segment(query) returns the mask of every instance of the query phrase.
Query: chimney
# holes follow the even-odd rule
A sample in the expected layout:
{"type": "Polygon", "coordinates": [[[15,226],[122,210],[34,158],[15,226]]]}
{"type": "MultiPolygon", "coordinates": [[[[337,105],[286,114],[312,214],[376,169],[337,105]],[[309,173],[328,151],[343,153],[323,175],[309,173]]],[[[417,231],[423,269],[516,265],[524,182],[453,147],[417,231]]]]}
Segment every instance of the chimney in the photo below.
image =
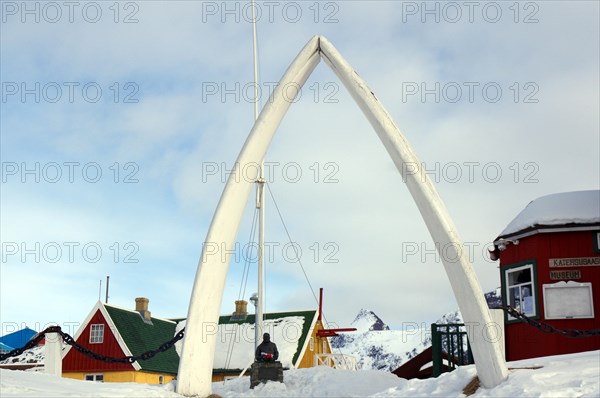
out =
{"type": "Polygon", "coordinates": [[[234,320],[242,320],[246,318],[248,314],[247,311],[247,306],[248,302],[244,300],[236,300],[235,303],[235,312],[232,314],[231,319],[234,320]]]}
{"type": "Polygon", "coordinates": [[[247,306],[248,302],[244,300],[236,300],[235,303],[236,308],[234,314],[239,315],[247,315],[247,306]]]}
{"type": "Polygon", "coordinates": [[[149,321],[151,318],[151,313],[148,309],[149,298],[139,297],[135,299],[136,305],[136,309],[144,319],[149,321]]]}

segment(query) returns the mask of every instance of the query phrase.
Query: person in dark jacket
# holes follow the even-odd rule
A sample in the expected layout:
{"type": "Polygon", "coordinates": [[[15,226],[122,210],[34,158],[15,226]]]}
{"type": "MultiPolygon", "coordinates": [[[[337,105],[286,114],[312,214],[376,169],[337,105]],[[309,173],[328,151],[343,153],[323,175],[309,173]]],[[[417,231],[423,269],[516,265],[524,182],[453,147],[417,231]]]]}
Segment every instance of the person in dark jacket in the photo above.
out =
{"type": "Polygon", "coordinates": [[[270,341],[270,337],[269,333],[264,333],[263,338],[263,342],[258,346],[256,350],[255,357],[256,361],[260,361],[264,362],[275,361],[277,360],[279,355],[276,344],[270,341]]]}

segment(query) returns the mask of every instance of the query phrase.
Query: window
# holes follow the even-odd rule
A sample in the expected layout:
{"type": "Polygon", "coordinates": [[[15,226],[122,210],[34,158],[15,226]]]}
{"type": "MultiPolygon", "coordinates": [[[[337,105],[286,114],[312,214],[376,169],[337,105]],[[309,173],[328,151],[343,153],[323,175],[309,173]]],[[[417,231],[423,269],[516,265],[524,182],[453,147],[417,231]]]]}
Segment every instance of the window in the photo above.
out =
{"type": "Polygon", "coordinates": [[[312,336],[309,341],[310,351],[314,351],[314,339],[312,336]]]}
{"type": "Polygon", "coordinates": [[[593,234],[594,242],[594,252],[596,253],[600,253],[600,232],[595,232],[597,233],[593,234]]]}
{"type": "Polygon", "coordinates": [[[85,376],[85,380],[88,381],[104,382],[104,379],[103,374],[86,374],[85,376]]]}
{"type": "MultiPolygon", "coordinates": [[[[504,290],[503,299],[506,305],[513,307],[522,313],[530,317],[534,317],[538,316],[538,306],[536,288],[536,270],[534,262],[516,264],[508,267],[504,270],[503,279],[504,290]]],[[[513,316],[507,315],[507,320],[514,320],[513,316]]]]}
{"type": "Polygon", "coordinates": [[[327,347],[327,341],[325,338],[322,343],[322,353],[324,353],[324,354],[328,352],[327,347]]]}
{"type": "Polygon", "coordinates": [[[162,384],[160,385],[164,384],[164,377],[163,375],[159,375],[159,379],[157,380],[159,380],[159,384],[162,384]]]}
{"type": "Polygon", "coordinates": [[[104,328],[104,324],[91,324],[89,344],[98,344],[103,343],[104,328]]]}

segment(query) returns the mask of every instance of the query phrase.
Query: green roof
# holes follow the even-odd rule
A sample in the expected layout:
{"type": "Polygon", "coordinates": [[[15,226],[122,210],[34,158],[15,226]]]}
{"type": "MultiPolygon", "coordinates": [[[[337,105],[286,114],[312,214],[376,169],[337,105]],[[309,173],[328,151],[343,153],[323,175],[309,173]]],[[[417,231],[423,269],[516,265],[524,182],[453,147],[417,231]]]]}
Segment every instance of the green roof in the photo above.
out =
{"type": "MultiPolygon", "coordinates": [[[[186,318],[180,318],[168,320],[151,318],[152,324],[146,323],[138,312],[104,304],[106,309],[124,342],[134,356],[157,348],[174,337],[177,323],[186,318]]],[[[164,373],[177,374],[179,361],[179,357],[174,346],[168,350],[157,354],[149,360],[138,360],[142,370],[164,373]]],[[[296,364],[299,358],[300,352],[306,341],[313,321],[317,314],[315,310],[309,311],[301,311],[270,313],[264,314],[265,320],[274,320],[287,317],[296,316],[305,318],[302,333],[298,341],[298,347],[291,361],[296,364]]],[[[241,320],[231,320],[231,315],[219,317],[219,324],[254,324],[256,315],[252,314],[241,320]]],[[[226,373],[232,371],[231,369],[216,369],[214,373],[226,373]]]]}
{"type": "MultiPolygon", "coordinates": [[[[176,323],[156,318],[151,318],[152,324],[146,323],[138,312],[105,305],[105,307],[120,335],[133,356],[138,355],[150,350],[157,349],[160,345],[174,338],[176,323]]],[[[177,374],[179,362],[179,357],[174,346],[164,352],[158,353],[152,358],[147,360],[139,360],[138,362],[142,370],[164,373],[177,374]]]]}

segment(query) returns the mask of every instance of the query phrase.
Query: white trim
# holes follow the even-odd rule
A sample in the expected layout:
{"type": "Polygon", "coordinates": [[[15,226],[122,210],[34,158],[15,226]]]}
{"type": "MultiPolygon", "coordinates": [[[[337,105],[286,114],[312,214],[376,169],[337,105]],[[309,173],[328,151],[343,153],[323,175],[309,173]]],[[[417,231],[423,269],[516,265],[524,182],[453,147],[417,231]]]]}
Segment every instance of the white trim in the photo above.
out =
{"type": "Polygon", "coordinates": [[[98,382],[98,380],[96,380],[97,376],[102,376],[102,381],[100,382],[104,383],[105,382],[104,377],[105,376],[104,373],[85,373],[84,377],[84,381],[87,381],[98,382]],[[90,376],[94,379],[90,380],[87,380],[87,377],[90,376]]]}
{"type": "Polygon", "coordinates": [[[308,330],[307,335],[304,341],[304,343],[297,358],[297,360],[295,364],[293,364],[294,368],[298,368],[302,360],[303,356],[304,356],[309,345],[309,341],[312,337],[312,334],[316,326],[316,324],[318,316],[318,309],[315,313],[309,329],[308,330]]]}
{"type": "MultiPolygon", "coordinates": [[[[98,300],[77,331],[74,337],[75,341],[77,341],[90,322],[93,317],[99,309],[109,328],[125,356],[132,356],[132,354],[114,323],[107,311],[104,304],[98,300]]],[[[136,371],[141,370],[141,367],[137,361],[131,364],[136,371]]],[[[71,348],[69,344],[62,355],[63,361],[71,348]]],[[[114,308],[121,309],[116,307],[114,308]]]]}
{"type": "Polygon", "coordinates": [[[497,246],[502,242],[512,241],[538,234],[543,233],[571,232],[600,230],[600,226],[592,226],[570,227],[563,227],[555,228],[548,226],[549,227],[539,228],[519,234],[513,235],[512,234],[500,237],[492,243],[497,246]]]}
{"type": "Polygon", "coordinates": [[[104,342],[104,332],[105,332],[103,323],[99,323],[101,324],[90,324],[89,344],[103,344],[104,342]],[[97,339],[99,341],[93,341],[92,342],[93,338],[97,339]],[[101,334],[97,333],[101,328],[101,334]],[[94,329],[96,329],[96,333],[94,333],[94,329]]]}
{"type": "Polygon", "coordinates": [[[591,319],[595,318],[594,305],[592,283],[590,282],[586,282],[580,283],[572,281],[562,281],[552,284],[543,284],[544,312],[544,318],[550,320],[555,320],[562,319],[560,320],[577,319],[591,319]],[[560,289],[562,288],[588,288],[585,290],[589,291],[589,301],[591,312],[591,314],[584,315],[578,316],[548,316],[548,310],[549,306],[547,304],[547,292],[556,289],[560,289]]]}
{"type": "MultiPolygon", "coordinates": [[[[534,317],[539,316],[538,311],[538,298],[535,284],[534,263],[530,262],[517,267],[504,269],[503,277],[505,281],[505,292],[503,292],[506,298],[506,305],[513,305],[510,301],[510,289],[520,285],[527,284],[531,284],[531,296],[533,300],[533,313],[525,313],[523,299],[523,297],[519,294],[520,308],[517,309],[529,317],[534,317]],[[509,285],[509,274],[521,271],[529,268],[531,281],[509,285]]],[[[508,314],[507,313],[508,320],[513,320],[517,319],[508,314]]]]}
{"type": "MultiPolygon", "coordinates": [[[[91,320],[94,315],[99,309],[102,305],[102,301],[97,301],[82,323],[80,325],[78,329],[73,337],[75,341],[78,341],[81,335],[91,320]]],[[[73,346],[67,345],[66,349],[63,352],[63,360],[73,346]]]]}

